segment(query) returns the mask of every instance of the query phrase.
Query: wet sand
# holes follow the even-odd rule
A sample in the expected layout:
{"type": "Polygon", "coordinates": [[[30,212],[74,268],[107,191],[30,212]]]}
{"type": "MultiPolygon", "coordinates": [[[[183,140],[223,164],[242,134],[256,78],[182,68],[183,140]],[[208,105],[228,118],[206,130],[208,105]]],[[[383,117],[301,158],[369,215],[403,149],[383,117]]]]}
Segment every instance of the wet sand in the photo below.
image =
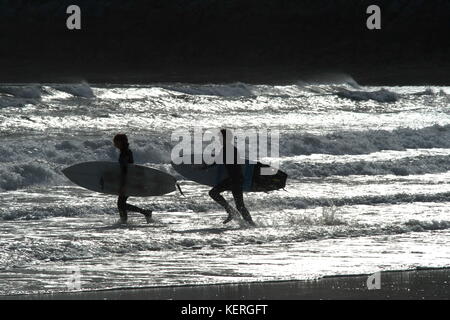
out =
{"type": "Polygon", "coordinates": [[[405,271],[380,272],[380,289],[369,290],[367,286],[368,275],[343,276],[325,277],[317,280],[260,282],[211,285],[156,287],[129,289],[118,289],[78,292],[70,292],[47,294],[4,296],[0,296],[0,299],[37,300],[128,300],[136,299],[163,300],[171,299],[176,300],[256,300],[260,299],[269,300],[325,299],[446,299],[450,299],[450,268],[443,269],[432,269],[405,271]]]}

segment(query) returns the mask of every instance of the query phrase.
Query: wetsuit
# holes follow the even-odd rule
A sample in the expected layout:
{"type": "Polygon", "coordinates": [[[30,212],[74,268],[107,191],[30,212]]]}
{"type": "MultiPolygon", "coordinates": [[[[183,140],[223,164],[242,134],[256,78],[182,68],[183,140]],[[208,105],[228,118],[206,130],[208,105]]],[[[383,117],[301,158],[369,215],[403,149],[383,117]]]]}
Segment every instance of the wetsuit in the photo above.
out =
{"type": "MultiPolygon", "coordinates": [[[[133,164],[134,162],[132,151],[128,147],[124,150],[121,150],[119,157],[119,162],[121,169],[122,173],[121,182],[121,186],[123,186],[125,182],[125,178],[127,173],[128,168],[128,164],[133,164]]],[[[126,203],[129,196],[119,195],[118,199],[117,204],[119,211],[120,216],[122,220],[127,220],[127,212],[129,211],[133,212],[137,212],[145,214],[145,210],[143,210],[135,206],[126,203]]]]}
{"type": "Polygon", "coordinates": [[[229,217],[223,222],[226,223],[232,219],[232,209],[224,198],[221,193],[228,190],[232,192],[236,207],[244,219],[253,225],[254,223],[249,212],[245,206],[243,198],[243,185],[244,179],[241,167],[242,165],[238,164],[238,158],[239,158],[237,149],[232,145],[225,142],[223,144],[222,152],[223,162],[229,177],[214,187],[208,192],[211,198],[224,207],[229,214],[229,217]],[[231,152],[234,151],[232,163],[227,163],[227,152],[231,152]]]}

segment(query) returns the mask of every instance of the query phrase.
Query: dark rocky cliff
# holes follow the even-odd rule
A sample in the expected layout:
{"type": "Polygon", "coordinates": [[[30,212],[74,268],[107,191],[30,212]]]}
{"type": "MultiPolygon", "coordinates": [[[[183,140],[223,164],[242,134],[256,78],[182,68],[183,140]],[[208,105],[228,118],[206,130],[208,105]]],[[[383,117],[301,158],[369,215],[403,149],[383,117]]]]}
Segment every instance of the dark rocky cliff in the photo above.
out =
{"type": "Polygon", "coordinates": [[[204,82],[240,81],[257,82],[281,82],[294,80],[325,72],[340,72],[350,74],[363,83],[404,84],[421,84],[425,83],[450,84],[450,36],[450,0],[333,0],[151,0],[147,1],[89,0],[64,0],[39,2],[32,0],[2,0],[0,4],[0,81],[66,81],[82,79],[93,82],[144,82],[167,81],[204,82]],[[82,10],[82,30],[70,31],[65,28],[66,9],[69,4],[78,4],[82,10]],[[378,4],[382,10],[382,30],[370,31],[365,27],[367,18],[366,9],[370,4],[378,4]]]}

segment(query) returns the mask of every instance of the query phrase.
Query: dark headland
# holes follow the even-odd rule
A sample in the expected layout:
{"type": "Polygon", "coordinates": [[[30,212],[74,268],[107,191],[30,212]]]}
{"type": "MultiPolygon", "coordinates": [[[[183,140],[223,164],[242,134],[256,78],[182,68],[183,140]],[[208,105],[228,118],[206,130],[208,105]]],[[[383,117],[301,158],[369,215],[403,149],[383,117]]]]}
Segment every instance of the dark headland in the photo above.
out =
{"type": "Polygon", "coordinates": [[[450,43],[448,39],[450,28],[450,0],[379,0],[375,2],[381,8],[382,30],[370,30],[366,29],[367,9],[374,1],[358,0],[315,1],[309,0],[210,0],[196,1],[174,0],[124,1],[114,0],[55,0],[45,1],[23,0],[2,0],[0,4],[0,82],[64,82],[77,81],[121,83],[178,82],[213,83],[218,82],[281,83],[311,78],[323,73],[342,73],[350,75],[360,84],[401,85],[427,84],[450,85],[450,43]],[[67,7],[76,3],[81,9],[81,30],[66,29],[67,7]]]}

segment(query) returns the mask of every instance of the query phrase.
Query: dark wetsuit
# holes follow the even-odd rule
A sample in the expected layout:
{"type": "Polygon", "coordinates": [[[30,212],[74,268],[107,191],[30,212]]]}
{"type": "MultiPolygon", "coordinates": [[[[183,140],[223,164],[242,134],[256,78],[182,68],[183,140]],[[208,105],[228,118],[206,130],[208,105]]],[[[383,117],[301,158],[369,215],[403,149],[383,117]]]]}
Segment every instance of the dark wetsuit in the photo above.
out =
{"type": "Polygon", "coordinates": [[[211,189],[209,195],[218,203],[225,208],[230,215],[231,207],[223,197],[221,193],[228,190],[232,192],[236,207],[245,220],[253,224],[253,221],[249,212],[245,206],[243,198],[243,185],[244,179],[241,167],[243,165],[238,163],[237,159],[239,158],[237,149],[232,145],[224,142],[222,151],[223,161],[229,177],[211,189]],[[228,150],[234,151],[233,156],[232,163],[228,163],[226,160],[228,150]]]}
{"type": "MultiPolygon", "coordinates": [[[[128,148],[125,150],[121,150],[119,158],[119,162],[121,167],[122,173],[122,178],[121,185],[125,184],[125,176],[127,173],[128,168],[128,164],[133,164],[134,162],[132,151],[128,148]]],[[[129,211],[143,213],[143,210],[135,206],[126,203],[128,196],[119,195],[117,204],[121,218],[127,219],[127,212],[129,211]]]]}

